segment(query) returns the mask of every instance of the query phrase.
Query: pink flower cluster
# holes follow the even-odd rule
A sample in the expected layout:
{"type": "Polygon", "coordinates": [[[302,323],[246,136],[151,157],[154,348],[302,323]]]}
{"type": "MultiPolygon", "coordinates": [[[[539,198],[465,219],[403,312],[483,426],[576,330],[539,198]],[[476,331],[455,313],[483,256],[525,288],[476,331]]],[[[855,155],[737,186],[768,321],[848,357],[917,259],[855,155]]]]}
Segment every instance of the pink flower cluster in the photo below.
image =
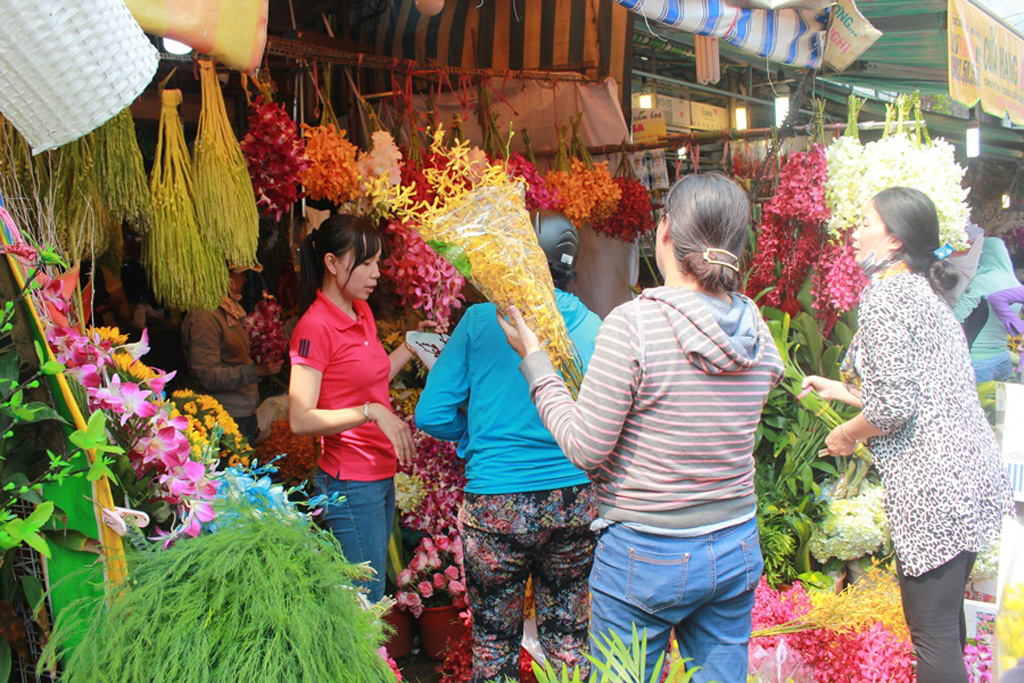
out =
{"type": "Polygon", "coordinates": [[[971,683],[991,683],[992,679],[993,651],[992,635],[980,636],[976,644],[970,644],[966,646],[964,654],[965,663],[971,683]]]}
{"type": "Polygon", "coordinates": [[[403,679],[400,671],[394,659],[390,657],[385,646],[381,646],[377,651],[378,653],[388,666],[391,671],[394,675],[397,683],[401,683],[403,679]]]}
{"type": "Polygon", "coordinates": [[[857,264],[853,247],[846,243],[835,242],[825,245],[817,262],[812,283],[813,305],[825,321],[826,333],[830,331],[839,314],[850,309],[859,302],[861,292],[868,282],[863,271],[857,264]]]}
{"type": "Polygon", "coordinates": [[[215,518],[212,503],[217,490],[206,464],[192,459],[191,445],[185,434],[189,423],[185,417],[172,417],[162,395],[165,385],[175,374],[150,369],[154,376],[142,382],[132,381],[120,371],[114,357],[114,353],[126,353],[134,363],[149,350],[147,333],[144,331],[140,342],[118,346],[94,333],[84,335],[74,328],[53,326],[48,331],[48,341],[58,361],[65,366],[67,375],[78,382],[85,389],[89,411],[100,410],[107,415],[109,434],[127,454],[138,478],[154,472],[154,499],[164,501],[174,508],[179,520],[171,534],[171,539],[182,533],[193,537],[199,534],[202,524],[215,518]]]}
{"type": "MultiPolygon", "coordinates": [[[[914,680],[911,641],[898,639],[879,622],[865,630],[851,633],[841,633],[826,629],[815,629],[789,634],[751,639],[751,647],[759,646],[767,650],[773,650],[783,638],[787,646],[813,667],[815,680],[823,682],[846,681],[853,683],[867,683],[914,680]]],[[[793,621],[811,609],[811,600],[803,586],[799,583],[786,592],[772,590],[763,576],[755,592],[755,603],[752,615],[754,631],[793,621]]]]}
{"type": "Polygon", "coordinates": [[[407,567],[398,574],[396,581],[398,589],[396,599],[398,605],[418,618],[425,607],[452,605],[461,608],[467,607],[466,582],[463,562],[464,558],[462,542],[456,532],[446,535],[426,536],[422,539],[407,567]]]}
{"type": "Polygon", "coordinates": [[[534,164],[517,152],[513,152],[507,162],[507,172],[510,177],[521,178],[526,184],[526,208],[530,210],[541,209],[560,210],[562,201],[556,188],[548,184],[535,168],[534,164]]]}
{"type": "Polygon", "coordinates": [[[287,345],[284,337],[282,320],[283,312],[275,297],[268,295],[256,305],[254,311],[243,319],[243,324],[249,336],[251,356],[256,364],[273,363],[284,359],[287,345]]]}
{"type": "Polygon", "coordinates": [[[461,306],[465,299],[461,291],[464,284],[464,278],[454,266],[435,252],[412,227],[392,218],[384,231],[389,244],[389,255],[382,265],[382,273],[391,280],[403,306],[410,307],[437,321],[449,321],[452,310],[461,306]]]}
{"type": "Polygon", "coordinates": [[[417,429],[413,436],[416,447],[416,455],[410,464],[398,468],[404,473],[418,476],[423,483],[425,498],[415,510],[402,516],[400,521],[403,527],[431,534],[447,534],[457,528],[457,514],[463,499],[463,491],[466,484],[464,461],[458,457],[455,443],[438,440],[417,429]]]}

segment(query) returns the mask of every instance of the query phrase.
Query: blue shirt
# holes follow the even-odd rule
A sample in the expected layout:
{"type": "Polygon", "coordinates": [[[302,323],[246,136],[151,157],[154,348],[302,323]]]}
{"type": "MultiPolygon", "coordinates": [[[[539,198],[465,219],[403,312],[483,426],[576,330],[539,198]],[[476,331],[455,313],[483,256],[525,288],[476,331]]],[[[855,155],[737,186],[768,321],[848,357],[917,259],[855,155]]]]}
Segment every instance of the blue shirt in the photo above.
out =
{"type": "MultiPolygon", "coordinates": [[[[416,426],[436,438],[459,442],[459,454],[466,459],[467,493],[494,494],[548,490],[587,483],[587,476],[571,464],[542,423],[530,397],[528,384],[519,369],[519,357],[508,343],[497,321],[495,305],[487,303],[471,307],[459,323],[428,376],[426,386],[418,402],[415,415],[416,426]]],[[[556,290],[556,301],[585,369],[590,360],[601,321],[572,294],[556,290]]]]}

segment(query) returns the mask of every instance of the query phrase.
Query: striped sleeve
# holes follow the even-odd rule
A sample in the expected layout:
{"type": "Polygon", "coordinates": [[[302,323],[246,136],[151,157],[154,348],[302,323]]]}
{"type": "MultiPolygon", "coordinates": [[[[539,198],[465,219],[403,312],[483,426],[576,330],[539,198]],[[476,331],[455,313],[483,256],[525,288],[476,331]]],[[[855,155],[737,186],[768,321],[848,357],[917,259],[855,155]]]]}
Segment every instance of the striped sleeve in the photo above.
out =
{"type": "Polygon", "coordinates": [[[578,400],[574,402],[563,382],[555,372],[545,352],[537,352],[526,357],[520,366],[530,386],[532,396],[544,425],[550,431],[565,454],[573,464],[589,473],[600,468],[618,443],[627,416],[632,408],[634,395],[641,379],[635,331],[629,318],[620,308],[611,313],[602,325],[595,344],[595,349],[581,387],[578,400]]]}

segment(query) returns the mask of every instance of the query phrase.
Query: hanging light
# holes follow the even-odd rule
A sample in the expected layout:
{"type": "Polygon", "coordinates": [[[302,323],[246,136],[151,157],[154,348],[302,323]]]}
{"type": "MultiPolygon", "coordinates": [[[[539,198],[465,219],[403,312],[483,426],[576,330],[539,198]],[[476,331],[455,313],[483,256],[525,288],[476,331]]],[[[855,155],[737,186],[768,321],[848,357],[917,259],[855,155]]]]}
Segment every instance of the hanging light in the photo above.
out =
{"type": "Polygon", "coordinates": [[[445,4],[445,0],[414,0],[415,7],[423,16],[431,17],[440,13],[444,8],[445,4]]]}
{"type": "Polygon", "coordinates": [[[1002,194],[1001,207],[1004,209],[1009,209],[1011,205],[1011,199],[1009,194],[1002,194]]]}
{"type": "Polygon", "coordinates": [[[778,96],[775,100],[775,124],[777,127],[782,126],[788,116],[790,104],[790,96],[778,96]]]}
{"type": "Polygon", "coordinates": [[[969,158],[975,158],[980,156],[980,125],[975,121],[966,128],[966,156],[969,158]]]}
{"type": "Polygon", "coordinates": [[[181,42],[165,37],[162,40],[164,50],[168,53],[178,55],[184,55],[192,52],[192,47],[181,42]]]}
{"type": "Polygon", "coordinates": [[[653,95],[648,93],[644,93],[639,95],[638,100],[638,104],[639,108],[644,109],[649,109],[653,108],[653,95]]]}
{"type": "Polygon", "coordinates": [[[737,107],[735,110],[735,126],[736,130],[741,131],[748,129],[747,108],[745,107],[737,107]]]}

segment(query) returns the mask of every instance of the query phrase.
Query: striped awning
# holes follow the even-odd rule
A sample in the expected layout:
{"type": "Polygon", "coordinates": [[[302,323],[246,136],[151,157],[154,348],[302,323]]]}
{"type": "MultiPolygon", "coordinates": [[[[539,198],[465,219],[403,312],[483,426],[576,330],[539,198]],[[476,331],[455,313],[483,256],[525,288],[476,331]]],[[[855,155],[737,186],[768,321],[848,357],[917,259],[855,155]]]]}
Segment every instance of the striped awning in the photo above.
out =
{"type": "MultiPolygon", "coordinates": [[[[828,9],[791,9],[769,10],[736,7],[724,0],[613,0],[619,4],[653,22],[660,23],[685,32],[717,38],[734,46],[743,51],[780,63],[799,67],[816,68],[822,64],[829,16],[828,9]]],[[[651,26],[656,33],[657,26],[651,26]]]]}

